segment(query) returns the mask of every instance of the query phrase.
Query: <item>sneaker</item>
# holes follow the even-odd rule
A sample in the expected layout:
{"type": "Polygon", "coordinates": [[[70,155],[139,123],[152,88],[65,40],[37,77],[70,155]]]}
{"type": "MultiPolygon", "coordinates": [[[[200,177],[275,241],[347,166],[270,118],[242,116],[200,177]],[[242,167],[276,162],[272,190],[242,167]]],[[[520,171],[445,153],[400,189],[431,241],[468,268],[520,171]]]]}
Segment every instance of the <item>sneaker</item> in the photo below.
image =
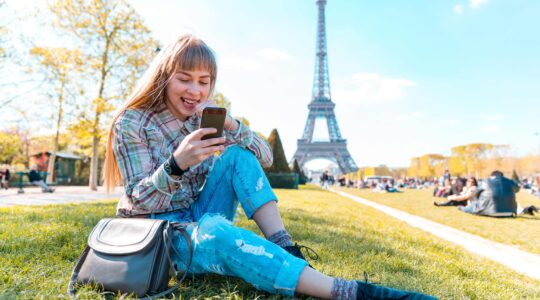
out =
{"type": "Polygon", "coordinates": [[[411,292],[389,288],[381,286],[376,285],[376,283],[369,283],[367,279],[368,277],[366,273],[364,275],[366,281],[357,281],[358,285],[357,294],[356,300],[378,300],[382,299],[391,300],[437,300],[437,298],[419,293],[411,292]]]}
{"type": "Polygon", "coordinates": [[[284,249],[292,255],[301,259],[305,260],[308,264],[308,266],[314,269],[312,265],[308,262],[303,253],[301,249],[305,249],[305,251],[308,257],[312,260],[318,260],[319,256],[318,255],[313,249],[306,246],[300,245],[296,243],[293,245],[284,247],[284,249]]]}
{"type": "Polygon", "coordinates": [[[528,214],[533,216],[535,212],[538,213],[538,208],[533,205],[526,207],[523,209],[523,214],[528,214]]]}

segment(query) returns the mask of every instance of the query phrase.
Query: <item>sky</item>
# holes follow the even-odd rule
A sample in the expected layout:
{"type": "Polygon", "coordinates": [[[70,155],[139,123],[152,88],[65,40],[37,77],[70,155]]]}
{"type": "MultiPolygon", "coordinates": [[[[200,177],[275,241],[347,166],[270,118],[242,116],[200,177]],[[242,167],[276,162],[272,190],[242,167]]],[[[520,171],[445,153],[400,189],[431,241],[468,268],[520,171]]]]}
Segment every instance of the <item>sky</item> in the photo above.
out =
{"type": "MultiPolygon", "coordinates": [[[[408,1],[328,0],[326,7],[326,22],[329,70],[332,100],[336,105],[335,112],[342,135],[347,140],[349,151],[358,166],[409,166],[410,158],[429,153],[450,154],[451,147],[476,142],[511,145],[514,154],[520,155],[540,153],[540,123],[537,118],[540,111],[540,39],[538,33],[540,26],[540,0],[412,0],[408,1]]],[[[268,135],[273,128],[278,128],[288,159],[292,157],[296,148],[296,140],[302,136],[311,99],[315,58],[317,11],[315,0],[194,0],[129,0],[159,41],[165,44],[183,33],[197,34],[216,52],[219,70],[216,88],[232,102],[232,115],[245,117],[250,121],[252,129],[268,135]]],[[[35,1],[6,1],[9,5],[21,12],[31,9],[35,1]]],[[[316,138],[327,138],[323,122],[316,122],[316,138]]],[[[1,108],[0,118],[5,119],[13,115],[9,108],[1,108]]]]}

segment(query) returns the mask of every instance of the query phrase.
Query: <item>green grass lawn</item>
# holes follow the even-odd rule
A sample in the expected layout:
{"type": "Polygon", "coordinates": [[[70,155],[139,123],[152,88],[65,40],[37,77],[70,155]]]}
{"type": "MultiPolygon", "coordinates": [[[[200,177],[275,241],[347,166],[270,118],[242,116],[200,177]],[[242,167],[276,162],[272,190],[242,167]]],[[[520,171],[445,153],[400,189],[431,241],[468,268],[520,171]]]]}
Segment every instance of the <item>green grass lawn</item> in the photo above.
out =
{"type": "MultiPolygon", "coordinates": [[[[371,275],[371,280],[396,288],[414,290],[435,295],[444,299],[540,299],[540,282],[518,274],[500,265],[467,253],[462,249],[389,217],[375,210],[361,205],[332,193],[312,187],[306,187],[299,190],[275,190],[280,200],[279,205],[286,225],[296,241],[314,248],[320,254],[320,260],[313,263],[317,269],[331,275],[352,279],[362,279],[364,270],[371,275]]],[[[0,208],[0,299],[46,299],[66,297],[65,291],[71,270],[85,244],[87,235],[100,218],[114,216],[115,201],[94,203],[52,206],[0,208]]],[[[187,299],[196,298],[263,299],[280,297],[259,292],[239,279],[211,275],[186,281],[178,298],[187,299]]],[[[81,290],[82,299],[99,299],[103,295],[87,287],[81,290]]],[[[258,231],[255,224],[248,221],[241,215],[237,224],[243,227],[258,231]]],[[[114,295],[106,298],[116,299],[114,295]]]]}
{"type": "MultiPolygon", "coordinates": [[[[455,207],[435,207],[432,201],[443,201],[446,199],[433,197],[431,189],[425,190],[413,190],[405,189],[403,193],[382,193],[372,192],[368,189],[361,190],[348,188],[341,188],[342,191],[382,204],[456,228],[494,241],[514,246],[520,249],[533,253],[540,254],[540,215],[530,216],[520,216],[517,218],[495,218],[479,216],[464,213],[460,211],[455,207]]],[[[517,194],[517,200],[522,206],[533,205],[540,208],[540,199],[539,199],[523,191],[517,194]]]]}

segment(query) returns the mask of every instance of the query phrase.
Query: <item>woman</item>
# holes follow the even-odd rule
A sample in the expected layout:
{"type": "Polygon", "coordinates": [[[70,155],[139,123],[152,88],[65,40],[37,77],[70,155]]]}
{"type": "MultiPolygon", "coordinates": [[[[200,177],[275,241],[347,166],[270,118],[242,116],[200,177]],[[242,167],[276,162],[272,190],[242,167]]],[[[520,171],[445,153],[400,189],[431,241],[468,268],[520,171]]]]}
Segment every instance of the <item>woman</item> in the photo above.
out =
{"type": "Polygon", "coordinates": [[[436,187],[434,190],[433,196],[438,197],[446,197],[450,194],[452,185],[451,180],[450,178],[446,178],[444,181],[444,182],[443,186],[439,187],[436,187]]]}
{"type": "MultiPolygon", "coordinates": [[[[261,167],[272,165],[272,153],[267,143],[248,128],[230,116],[225,117],[225,137],[201,140],[204,135],[214,133],[215,129],[199,129],[201,107],[208,105],[216,82],[217,68],[212,50],[203,41],[186,34],[159,52],[133,93],[115,118],[109,132],[104,172],[106,187],[110,189],[122,181],[126,191],[118,203],[117,214],[123,217],[147,217],[184,223],[194,246],[193,260],[188,272],[197,274],[214,273],[239,277],[267,292],[293,296],[297,293],[323,298],[352,299],[363,296],[396,299],[431,297],[381,287],[366,283],[329,277],[311,268],[304,259],[298,246],[293,244],[284,226],[276,204],[277,200],[261,167]],[[239,203],[248,217],[256,222],[266,239],[232,224],[239,203]],[[213,155],[218,151],[223,151],[219,157],[213,155]]],[[[174,247],[186,257],[189,253],[186,242],[179,235],[174,238],[174,247]]],[[[175,257],[177,266],[187,268],[181,258],[175,257]]]]}
{"type": "Polygon", "coordinates": [[[469,200],[473,200],[476,196],[478,185],[478,183],[475,177],[470,177],[466,182],[466,186],[459,195],[452,195],[447,197],[447,201],[442,203],[434,202],[434,206],[467,206],[469,200]]]}

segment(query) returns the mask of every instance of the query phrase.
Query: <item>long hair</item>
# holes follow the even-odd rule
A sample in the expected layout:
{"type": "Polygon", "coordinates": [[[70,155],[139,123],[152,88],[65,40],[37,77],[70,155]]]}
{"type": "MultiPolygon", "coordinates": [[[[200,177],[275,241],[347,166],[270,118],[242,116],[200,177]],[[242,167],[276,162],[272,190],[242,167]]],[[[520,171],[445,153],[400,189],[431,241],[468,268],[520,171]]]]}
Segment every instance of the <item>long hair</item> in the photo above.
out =
{"type": "Polygon", "coordinates": [[[165,88],[178,69],[190,71],[197,70],[209,71],[210,75],[210,91],[209,96],[213,94],[217,75],[217,66],[215,57],[213,51],[201,40],[191,35],[183,35],[163,49],[159,51],[131,94],[118,112],[114,117],[108,132],[108,138],[106,146],[106,151],[103,169],[103,176],[106,189],[108,193],[117,185],[121,183],[122,179],[115,154],[113,150],[114,130],[114,125],[119,117],[128,109],[141,109],[146,110],[155,108],[165,102],[165,88]]]}

